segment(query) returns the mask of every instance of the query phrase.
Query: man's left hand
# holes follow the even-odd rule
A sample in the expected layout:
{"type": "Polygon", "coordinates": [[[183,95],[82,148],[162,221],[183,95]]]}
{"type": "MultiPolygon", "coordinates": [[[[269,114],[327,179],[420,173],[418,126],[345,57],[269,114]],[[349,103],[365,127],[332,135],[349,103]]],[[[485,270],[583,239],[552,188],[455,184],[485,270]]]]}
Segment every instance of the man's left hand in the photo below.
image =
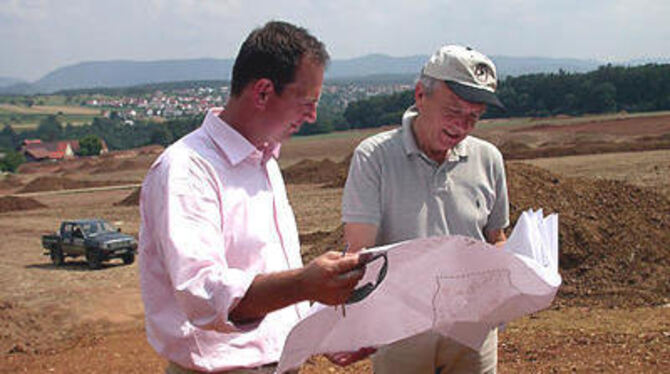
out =
{"type": "Polygon", "coordinates": [[[373,354],[378,350],[372,347],[364,347],[357,351],[351,352],[340,352],[328,354],[324,355],[334,364],[343,367],[364,359],[373,354]]]}

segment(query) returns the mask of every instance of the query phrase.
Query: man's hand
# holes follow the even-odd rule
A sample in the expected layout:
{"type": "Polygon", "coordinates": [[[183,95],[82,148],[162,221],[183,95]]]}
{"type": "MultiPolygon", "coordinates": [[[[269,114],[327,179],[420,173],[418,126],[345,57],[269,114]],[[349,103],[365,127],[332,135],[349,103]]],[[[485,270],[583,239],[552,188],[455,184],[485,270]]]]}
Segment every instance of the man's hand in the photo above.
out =
{"type": "Polygon", "coordinates": [[[364,266],[359,266],[359,257],[356,253],[343,256],[337,252],[329,252],[312,261],[303,268],[274,273],[262,274],[257,275],[244,296],[229,314],[230,320],[240,324],[255,321],[263,317],[268,313],[305,300],[317,301],[329,305],[336,305],[345,303],[358,282],[364,275],[364,266]]]}
{"type": "Polygon", "coordinates": [[[334,364],[340,366],[347,366],[351,364],[366,358],[377,351],[377,349],[370,347],[364,347],[357,351],[351,352],[340,352],[329,354],[325,354],[326,358],[334,364]]]}
{"type": "Polygon", "coordinates": [[[318,257],[304,267],[301,274],[302,284],[309,299],[315,301],[329,305],[337,305],[345,303],[360,279],[364,276],[364,267],[359,266],[359,256],[356,254],[347,254],[343,256],[341,253],[330,251],[318,257]]]}
{"type": "Polygon", "coordinates": [[[487,230],[485,233],[486,241],[490,244],[492,244],[499,248],[503,247],[507,239],[507,238],[503,229],[497,229],[495,230],[487,230]]]}

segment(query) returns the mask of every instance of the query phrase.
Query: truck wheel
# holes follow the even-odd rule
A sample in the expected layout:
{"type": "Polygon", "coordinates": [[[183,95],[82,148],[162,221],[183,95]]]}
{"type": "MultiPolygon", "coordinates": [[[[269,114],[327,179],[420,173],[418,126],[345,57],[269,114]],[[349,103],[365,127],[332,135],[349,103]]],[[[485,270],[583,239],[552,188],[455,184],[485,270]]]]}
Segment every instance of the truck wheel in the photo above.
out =
{"type": "Polygon", "coordinates": [[[134,261],[135,260],[135,256],[133,252],[127,252],[129,253],[124,253],[122,256],[123,263],[127,265],[132,264],[134,261]]]}
{"type": "Polygon", "coordinates": [[[94,270],[99,269],[101,268],[102,264],[101,258],[99,253],[96,249],[86,250],[86,258],[89,268],[94,270]]]}
{"type": "Polygon", "coordinates": [[[57,247],[50,249],[50,258],[51,260],[54,265],[59,266],[63,265],[64,261],[64,256],[61,248],[57,247]]]}

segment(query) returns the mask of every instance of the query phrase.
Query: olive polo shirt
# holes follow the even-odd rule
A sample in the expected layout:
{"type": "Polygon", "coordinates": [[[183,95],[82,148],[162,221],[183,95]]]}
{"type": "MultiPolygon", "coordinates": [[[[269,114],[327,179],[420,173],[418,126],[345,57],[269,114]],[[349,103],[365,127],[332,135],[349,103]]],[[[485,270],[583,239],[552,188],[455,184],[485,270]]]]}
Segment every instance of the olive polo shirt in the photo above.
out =
{"type": "Polygon", "coordinates": [[[351,163],[342,201],[342,221],[346,223],[369,223],[378,226],[377,245],[424,237],[448,235],[462,235],[485,241],[485,231],[505,228],[509,223],[509,211],[506,181],[502,155],[494,145],[478,138],[468,136],[451,150],[446,160],[440,165],[426,156],[418,147],[411,130],[412,123],[419,113],[413,105],[404,113],[401,128],[378,134],[366,139],[356,148],[351,163]]]}

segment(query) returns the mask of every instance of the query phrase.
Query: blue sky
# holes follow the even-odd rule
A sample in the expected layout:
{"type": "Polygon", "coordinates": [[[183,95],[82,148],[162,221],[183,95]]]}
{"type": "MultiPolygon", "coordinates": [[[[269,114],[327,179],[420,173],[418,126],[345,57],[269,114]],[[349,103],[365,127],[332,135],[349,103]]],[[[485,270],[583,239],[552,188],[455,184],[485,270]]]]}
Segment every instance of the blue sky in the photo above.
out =
{"type": "Polygon", "coordinates": [[[453,43],[470,45],[489,55],[569,57],[615,62],[641,58],[670,58],[670,1],[666,0],[459,0],[258,0],[0,0],[0,76],[34,80],[59,67],[83,61],[120,59],[143,60],[194,58],[202,57],[233,58],[244,37],[254,28],[271,19],[287,20],[308,28],[326,44],[334,59],[347,58],[373,53],[401,56],[431,53],[442,44],[453,43]]]}

